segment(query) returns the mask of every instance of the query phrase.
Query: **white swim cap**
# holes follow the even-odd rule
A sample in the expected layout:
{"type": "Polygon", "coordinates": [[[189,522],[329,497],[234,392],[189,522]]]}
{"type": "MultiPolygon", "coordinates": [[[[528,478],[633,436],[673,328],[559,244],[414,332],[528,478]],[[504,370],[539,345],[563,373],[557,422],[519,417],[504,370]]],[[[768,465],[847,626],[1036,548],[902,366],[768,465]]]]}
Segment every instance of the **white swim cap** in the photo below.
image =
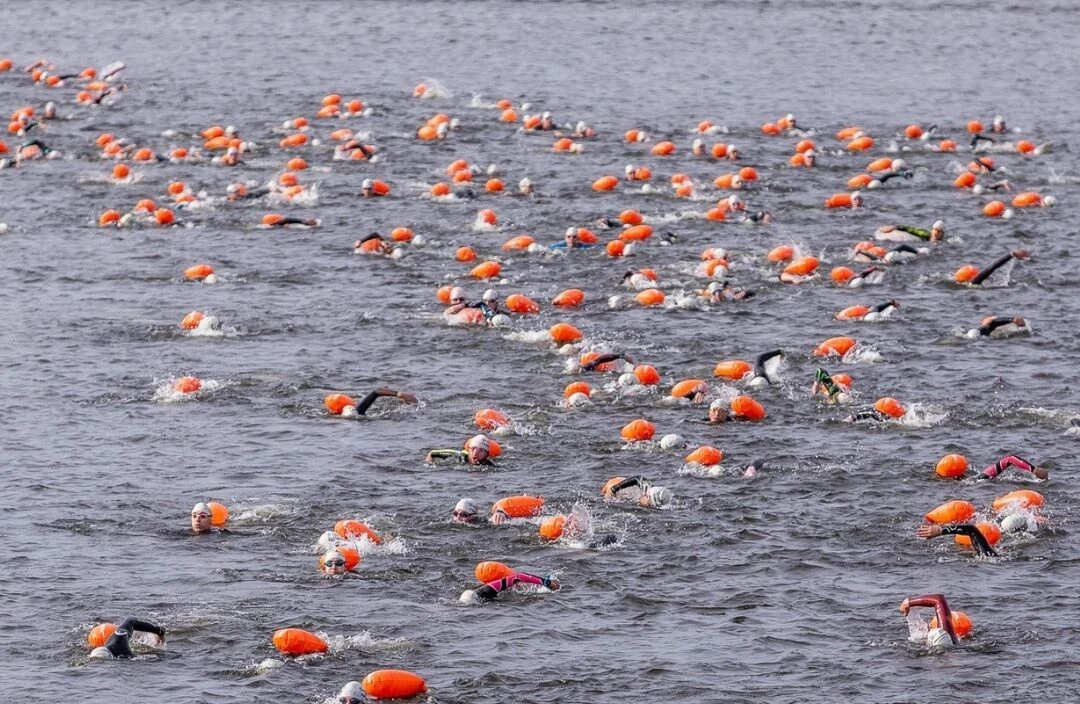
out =
{"type": "Polygon", "coordinates": [[[353,405],[347,405],[342,408],[340,415],[345,418],[352,418],[358,416],[357,407],[353,405]]]}
{"type": "Polygon", "coordinates": [[[1029,525],[1027,516],[1021,513],[1016,513],[1006,516],[1001,523],[1002,530],[1008,533],[1020,533],[1028,531],[1029,525]]]}
{"type": "Polygon", "coordinates": [[[665,487],[659,486],[656,486],[649,488],[647,494],[652,505],[656,507],[661,507],[667,504],[672,500],[673,496],[672,492],[665,487]]]}
{"type": "Polygon", "coordinates": [[[350,681],[344,685],[337,695],[338,700],[358,699],[362,701],[366,701],[363,689],[360,683],[356,681],[350,681]]]}
{"type": "Polygon", "coordinates": [[[236,127],[232,125],[228,125],[224,130],[224,135],[231,137],[236,135],[238,131],[236,127]]]}
{"type": "Polygon", "coordinates": [[[666,435],[661,439],[660,444],[661,448],[665,450],[671,449],[683,445],[683,439],[680,435],[672,433],[666,435]]]}
{"type": "Polygon", "coordinates": [[[90,652],[89,657],[93,659],[111,659],[114,657],[111,651],[107,648],[103,646],[100,646],[95,648],[90,652]]]}
{"type": "Polygon", "coordinates": [[[944,628],[931,628],[927,634],[927,644],[929,648],[938,648],[947,647],[952,645],[952,640],[948,633],[944,628]]]}
{"type": "Polygon", "coordinates": [[[332,550],[340,541],[340,537],[333,531],[325,531],[319,538],[316,544],[318,549],[325,551],[332,550]]]}
{"type": "Polygon", "coordinates": [[[480,604],[481,602],[480,598],[474,590],[467,589],[462,592],[459,598],[460,603],[467,605],[473,605],[480,604]]]}
{"type": "Polygon", "coordinates": [[[620,375],[618,379],[618,385],[621,387],[627,387],[639,384],[638,378],[632,372],[628,372],[620,375]]]}
{"type": "Polygon", "coordinates": [[[721,282],[717,282],[713,281],[715,282],[710,283],[706,290],[710,294],[715,293],[723,289],[723,285],[721,282]]]}
{"type": "Polygon", "coordinates": [[[591,400],[588,395],[582,392],[574,392],[566,401],[568,406],[581,406],[591,404],[591,400]]]}
{"type": "Polygon", "coordinates": [[[489,319],[489,325],[492,327],[503,327],[507,325],[511,322],[511,318],[504,314],[498,314],[489,319]]]}
{"type": "Polygon", "coordinates": [[[364,179],[362,183],[362,189],[368,189],[372,187],[372,180],[370,179],[364,179]]]}
{"type": "Polygon", "coordinates": [[[525,177],[520,180],[518,184],[519,190],[523,192],[528,192],[532,190],[533,185],[531,181],[528,177],[525,177]]]}
{"type": "Polygon", "coordinates": [[[474,515],[478,513],[478,509],[475,501],[470,498],[461,498],[454,507],[454,512],[459,512],[470,515],[474,515]]]}
{"type": "Polygon", "coordinates": [[[898,171],[908,165],[906,163],[902,158],[897,158],[892,160],[891,167],[894,171],[898,171]]]}
{"type": "Polygon", "coordinates": [[[212,516],[212,512],[207,504],[200,502],[193,507],[191,512],[194,514],[203,514],[207,516],[212,516]]]}
{"type": "Polygon", "coordinates": [[[1042,203],[1043,207],[1053,207],[1056,203],[1056,197],[1052,195],[1048,195],[1042,199],[1042,203]]]}
{"type": "Polygon", "coordinates": [[[934,222],[931,229],[935,230],[939,229],[944,231],[945,227],[945,223],[940,219],[934,222]]]}
{"type": "Polygon", "coordinates": [[[450,301],[465,300],[465,293],[462,287],[455,287],[451,289],[450,296],[450,301]]]}
{"type": "Polygon", "coordinates": [[[710,403],[709,409],[713,410],[725,408],[725,402],[721,399],[716,399],[710,403]]]}
{"type": "Polygon", "coordinates": [[[472,448],[476,448],[488,451],[490,448],[490,441],[485,435],[481,434],[474,436],[467,441],[465,446],[467,449],[472,448]]]}
{"type": "Polygon", "coordinates": [[[497,300],[498,296],[496,290],[488,288],[483,294],[482,299],[484,301],[492,301],[497,300]]]}

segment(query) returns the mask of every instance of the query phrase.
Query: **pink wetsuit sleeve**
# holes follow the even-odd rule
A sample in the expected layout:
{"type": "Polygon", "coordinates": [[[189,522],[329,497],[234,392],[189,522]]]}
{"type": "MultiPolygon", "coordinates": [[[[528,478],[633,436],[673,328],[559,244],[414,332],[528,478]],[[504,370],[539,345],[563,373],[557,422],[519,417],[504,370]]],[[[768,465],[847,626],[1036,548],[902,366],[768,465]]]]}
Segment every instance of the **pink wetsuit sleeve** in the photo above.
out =
{"type": "Polygon", "coordinates": [[[999,460],[994,464],[984,470],[982,474],[991,479],[996,477],[1002,472],[1011,467],[1014,467],[1020,470],[1029,472],[1033,472],[1033,465],[1026,461],[1014,455],[1009,455],[999,460]]]}
{"type": "Polygon", "coordinates": [[[512,587],[519,582],[537,585],[543,585],[543,579],[534,575],[521,572],[517,572],[506,577],[487,583],[487,586],[491,587],[496,593],[512,587]]]}
{"type": "Polygon", "coordinates": [[[934,607],[939,626],[945,630],[949,635],[954,644],[959,642],[954,629],[951,615],[951,611],[943,594],[929,594],[920,596],[908,598],[908,606],[934,607]]]}

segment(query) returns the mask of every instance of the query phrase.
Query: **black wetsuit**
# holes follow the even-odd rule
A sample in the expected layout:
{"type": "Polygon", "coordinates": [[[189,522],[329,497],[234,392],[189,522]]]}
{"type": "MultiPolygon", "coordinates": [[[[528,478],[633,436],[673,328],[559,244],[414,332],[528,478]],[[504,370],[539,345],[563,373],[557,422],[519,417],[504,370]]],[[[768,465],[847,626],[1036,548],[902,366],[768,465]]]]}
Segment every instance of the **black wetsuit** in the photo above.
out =
{"type": "Polygon", "coordinates": [[[988,267],[982,270],[970,281],[970,285],[979,285],[984,281],[998,269],[1014,258],[1011,252],[1000,257],[989,265],[988,267]]]}
{"type": "Polygon", "coordinates": [[[270,193],[269,187],[263,187],[247,191],[242,194],[236,194],[235,192],[229,196],[231,200],[256,199],[264,196],[270,193]]]}
{"type": "Polygon", "coordinates": [[[136,631],[153,633],[163,638],[165,634],[164,628],[152,623],[131,617],[122,622],[106,642],[104,646],[115,658],[131,658],[133,654],[129,643],[131,635],[136,631]]]}
{"type": "Polygon", "coordinates": [[[773,382],[769,376],[765,368],[765,364],[771,359],[784,356],[782,350],[778,349],[759,354],[754,363],[754,376],[764,378],[770,386],[773,382]]]}
{"type": "Polygon", "coordinates": [[[981,336],[989,336],[998,328],[1014,323],[1014,318],[1004,317],[995,317],[983,324],[978,329],[981,336]]]}
{"type": "Polygon", "coordinates": [[[585,364],[581,368],[582,371],[594,371],[598,366],[612,362],[621,359],[625,359],[629,362],[630,360],[622,353],[616,354],[604,354],[585,364]]]}
{"type": "Polygon", "coordinates": [[[837,396],[842,393],[842,389],[836,383],[828,372],[822,368],[818,368],[815,373],[815,381],[819,384],[826,390],[829,401],[835,401],[837,396]]]}
{"type": "Polygon", "coordinates": [[[959,525],[942,526],[941,531],[942,535],[962,535],[966,536],[971,540],[973,548],[978,555],[988,556],[992,557],[997,556],[996,552],[975,525],[969,524],[961,524],[959,525]]]}
{"type": "Polygon", "coordinates": [[[651,487],[651,482],[642,475],[627,478],[609,488],[611,495],[617,498],[618,492],[631,487],[635,487],[639,489],[642,495],[646,494],[651,487]]]}

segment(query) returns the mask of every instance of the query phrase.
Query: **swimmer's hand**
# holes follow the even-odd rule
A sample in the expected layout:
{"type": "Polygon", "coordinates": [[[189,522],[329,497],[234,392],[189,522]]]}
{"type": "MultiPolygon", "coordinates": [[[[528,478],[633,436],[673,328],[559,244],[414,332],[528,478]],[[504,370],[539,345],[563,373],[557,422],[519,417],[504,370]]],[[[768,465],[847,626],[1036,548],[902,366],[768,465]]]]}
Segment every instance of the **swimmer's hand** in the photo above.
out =
{"type": "Polygon", "coordinates": [[[547,576],[542,578],[542,582],[543,586],[553,591],[559,590],[560,586],[559,582],[555,577],[547,576]]]}
{"type": "Polygon", "coordinates": [[[942,535],[942,530],[941,526],[934,524],[926,525],[919,526],[916,530],[916,536],[928,540],[942,535]]]}
{"type": "Polygon", "coordinates": [[[426,456],[425,459],[425,463],[433,464],[434,463],[434,459],[432,453],[429,452],[426,456]]]}
{"type": "Polygon", "coordinates": [[[407,403],[418,403],[416,396],[408,392],[404,391],[399,391],[396,395],[399,399],[407,403]]]}
{"type": "Polygon", "coordinates": [[[910,609],[909,601],[906,597],[901,603],[899,607],[899,610],[902,615],[906,616],[910,609]]]}
{"type": "Polygon", "coordinates": [[[503,525],[509,518],[507,514],[504,511],[498,510],[491,515],[490,522],[494,525],[503,525]]]}
{"type": "Polygon", "coordinates": [[[1011,252],[1012,257],[1018,259],[1025,259],[1030,257],[1029,251],[1024,249],[1018,249],[1011,252]]]}

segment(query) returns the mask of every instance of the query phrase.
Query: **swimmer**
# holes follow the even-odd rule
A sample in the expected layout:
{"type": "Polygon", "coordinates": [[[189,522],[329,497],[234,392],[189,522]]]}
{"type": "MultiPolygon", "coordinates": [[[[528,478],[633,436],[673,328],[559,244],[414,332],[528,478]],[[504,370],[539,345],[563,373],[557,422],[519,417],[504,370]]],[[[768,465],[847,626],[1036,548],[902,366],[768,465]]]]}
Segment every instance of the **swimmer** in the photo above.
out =
{"type": "Polygon", "coordinates": [[[997,338],[1009,337],[1029,330],[1026,319],[1018,316],[1010,318],[990,316],[982,320],[979,328],[969,331],[968,336],[972,338],[982,336],[997,338]]]}
{"type": "Polygon", "coordinates": [[[945,525],[930,524],[919,526],[916,530],[916,536],[927,540],[944,535],[962,535],[968,537],[975,552],[978,556],[996,557],[997,554],[985,537],[974,524],[945,525]]]}
{"type": "Polygon", "coordinates": [[[972,193],[976,195],[980,195],[989,191],[995,191],[1003,190],[1006,192],[1011,192],[1011,185],[1007,178],[987,185],[975,184],[972,188],[972,193]]]}
{"type": "Polygon", "coordinates": [[[626,370],[628,365],[633,365],[633,360],[628,354],[622,353],[610,353],[603,354],[581,365],[580,370],[584,372],[596,371],[601,372],[619,371],[621,369],[626,370]],[[613,364],[619,360],[623,360],[626,364],[620,365],[613,364]]]}
{"type": "Polygon", "coordinates": [[[365,415],[370,406],[380,397],[394,397],[406,403],[410,403],[414,404],[418,403],[416,396],[409,392],[396,390],[388,387],[379,387],[369,392],[355,407],[348,406],[342,407],[341,414],[344,417],[352,417],[365,415]]]}
{"type": "Polygon", "coordinates": [[[966,282],[969,286],[976,286],[980,285],[997,270],[1013,259],[1020,260],[1030,258],[1030,253],[1026,250],[1022,249],[1018,249],[1001,256],[984,269],[979,271],[973,278],[966,282]]]}
{"type": "Polygon", "coordinates": [[[975,477],[975,481],[984,481],[998,478],[1000,474],[1004,472],[1010,468],[1014,468],[1020,471],[1029,473],[1039,480],[1047,480],[1049,476],[1049,471],[1047,468],[1035,465],[1014,455],[1009,455],[1000,459],[992,465],[988,467],[975,477]]]}
{"type": "Polygon", "coordinates": [[[354,242],[353,247],[354,254],[380,254],[388,256],[393,254],[395,247],[378,232],[374,232],[354,242]]]}
{"type": "Polygon", "coordinates": [[[935,609],[938,627],[931,629],[927,634],[927,645],[931,648],[939,648],[950,644],[957,645],[959,641],[954,629],[951,611],[943,594],[928,594],[906,598],[900,603],[899,610],[906,617],[911,607],[931,607],[935,609]]]}
{"type": "Polygon", "coordinates": [[[647,272],[633,269],[628,269],[621,279],[621,283],[624,287],[636,290],[642,290],[656,287],[655,272],[653,272],[651,277],[647,272]]]}
{"type": "Polygon", "coordinates": [[[501,508],[493,506],[493,513],[488,519],[479,514],[478,507],[475,500],[468,498],[462,498],[457,503],[451,513],[451,521],[455,523],[473,525],[489,522],[494,525],[502,525],[512,518],[501,508]]]}
{"type": "Polygon", "coordinates": [[[497,292],[493,289],[488,288],[483,294],[480,302],[467,303],[465,307],[472,307],[479,308],[484,314],[485,319],[489,321],[496,315],[501,312],[497,292]]]}
{"type": "Polygon", "coordinates": [[[320,220],[313,218],[302,218],[290,216],[284,216],[275,213],[271,213],[264,217],[261,224],[266,227],[283,227],[296,225],[308,227],[315,227],[320,225],[320,220]]]}
{"type": "Polygon", "coordinates": [[[444,317],[452,319],[466,311],[474,311],[480,314],[474,319],[469,318],[467,322],[492,324],[492,320],[500,313],[496,292],[492,288],[485,291],[483,299],[479,302],[466,302],[464,289],[460,287],[454,287],[450,293],[450,305],[443,313],[444,317]]]}
{"type": "Polygon", "coordinates": [[[726,422],[731,419],[727,406],[722,399],[716,399],[710,404],[708,414],[707,422],[710,424],[717,424],[726,422]]]}
{"type": "Polygon", "coordinates": [[[853,288],[859,288],[865,285],[875,285],[880,284],[886,273],[886,270],[874,266],[870,266],[850,278],[846,286],[853,288]]]}
{"type": "Polygon", "coordinates": [[[339,550],[332,548],[323,555],[320,560],[320,568],[323,573],[330,575],[340,575],[345,574],[348,570],[346,566],[346,558],[339,550]]]}
{"type": "Polygon", "coordinates": [[[843,310],[836,314],[835,319],[840,320],[860,320],[868,322],[876,322],[888,318],[895,310],[900,308],[900,304],[895,299],[891,299],[883,303],[878,304],[871,308],[861,305],[852,306],[843,310]]]}
{"type": "Polygon", "coordinates": [[[936,220],[929,230],[907,225],[883,225],[875,232],[875,238],[880,240],[895,241],[925,241],[936,242],[942,240],[945,234],[945,226],[943,220],[936,220]]]}
{"type": "Polygon", "coordinates": [[[915,247],[910,244],[903,243],[896,246],[885,254],[883,260],[888,263],[903,263],[921,255],[925,255],[930,253],[929,248],[923,247],[915,247]]]}
{"type": "Polygon", "coordinates": [[[338,693],[336,700],[337,704],[366,704],[368,700],[365,698],[365,694],[361,683],[356,681],[351,681],[346,683],[338,693]]]}
{"type": "Polygon", "coordinates": [[[268,195],[272,190],[268,187],[264,187],[253,189],[248,189],[246,185],[240,182],[231,184],[227,188],[227,199],[231,201],[255,199],[268,195]]]}
{"type": "Polygon", "coordinates": [[[711,282],[702,294],[711,302],[741,301],[754,297],[756,292],[750,289],[738,289],[731,286],[729,281],[725,280],[720,282],[711,282]]]}
{"type": "Polygon", "coordinates": [[[649,480],[642,476],[635,476],[629,478],[615,477],[609,480],[602,489],[602,495],[607,499],[611,500],[635,502],[642,506],[652,508],[661,508],[670,503],[672,499],[672,492],[664,486],[653,486],[649,480]]]}
{"type": "Polygon", "coordinates": [[[752,386],[758,387],[764,384],[772,385],[774,376],[780,364],[783,360],[783,350],[777,349],[759,354],[755,360],[753,371],[753,376],[748,383],[752,386]]]}
{"type": "Polygon", "coordinates": [[[890,179],[898,177],[908,180],[913,179],[914,173],[910,170],[901,170],[899,171],[893,171],[879,174],[868,182],[865,187],[869,189],[879,188],[890,179]]]}
{"type": "Polygon", "coordinates": [[[191,512],[190,519],[191,529],[194,534],[202,534],[209,533],[213,530],[212,521],[212,512],[209,506],[205,503],[200,502],[195,505],[191,512]]]}
{"type": "Polygon", "coordinates": [[[465,590],[460,597],[460,601],[465,604],[479,604],[492,601],[497,597],[499,593],[518,584],[531,584],[544,587],[552,591],[556,591],[561,587],[557,579],[551,576],[540,577],[522,572],[514,572],[507,576],[488,583],[475,590],[465,590]]]}
{"type": "Polygon", "coordinates": [[[743,472],[743,476],[749,478],[756,477],[759,471],[763,470],[765,466],[765,459],[756,459],[744,468],[743,472]]]}
{"type": "Polygon", "coordinates": [[[482,434],[474,436],[467,441],[463,450],[445,449],[434,449],[427,454],[425,462],[432,463],[440,459],[446,459],[455,460],[462,464],[491,466],[494,464],[489,456],[490,448],[490,440],[482,434]]]}
{"type": "Polygon", "coordinates": [[[840,403],[847,399],[844,389],[838,384],[826,370],[822,368],[818,368],[815,373],[814,382],[811,389],[811,394],[816,395],[820,393],[825,396],[826,400],[832,404],[840,403]]]}
{"type": "Polygon", "coordinates": [[[766,225],[772,223],[772,217],[770,213],[766,211],[760,210],[761,211],[747,212],[743,212],[737,221],[738,223],[745,224],[759,224],[766,225]]]}
{"type": "Polygon", "coordinates": [[[129,617],[122,622],[105,643],[105,645],[94,649],[90,654],[90,658],[109,658],[128,659],[134,656],[130,646],[130,638],[134,632],[143,632],[155,634],[159,638],[158,647],[164,645],[165,639],[165,629],[155,624],[132,617],[129,617]]]}
{"type": "Polygon", "coordinates": [[[574,227],[570,227],[566,231],[562,242],[552,244],[548,248],[555,251],[566,251],[572,249],[581,249],[594,247],[594,245],[580,241],[578,234],[578,229],[574,227]]]}

